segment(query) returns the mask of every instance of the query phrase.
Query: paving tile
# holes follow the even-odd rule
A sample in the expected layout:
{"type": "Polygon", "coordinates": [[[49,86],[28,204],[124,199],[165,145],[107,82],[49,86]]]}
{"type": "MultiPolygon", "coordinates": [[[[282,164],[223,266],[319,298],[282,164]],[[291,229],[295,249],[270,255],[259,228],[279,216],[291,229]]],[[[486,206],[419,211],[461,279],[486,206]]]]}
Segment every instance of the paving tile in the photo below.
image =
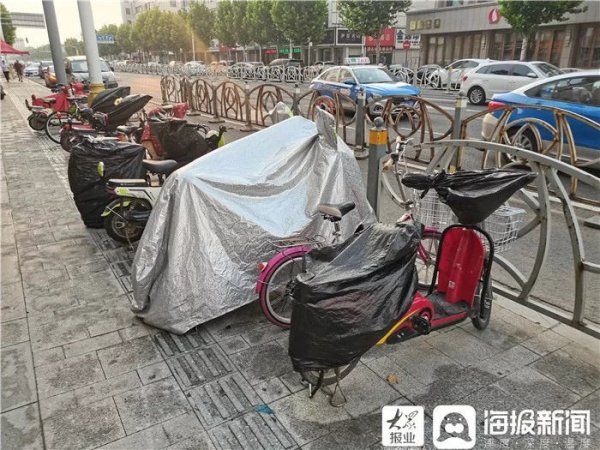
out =
{"type": "Polygon", "coordinates": [[[187,395],[203,426],[208,429],[240,415],[258,405],[261,404],[261,400],[248,383],[239,373],[234,373],[197,387],[190,390],[187,395]]]}
{"type": "Polygon", "coordinates": [[[37,401],[36,385],[34,376],[33,363],[30,347],[28,342],[18,344],[7,347],[3,347],[0,355],[1,363],[1,404],[2,412],[10,410],[37,401]]]}
{"type": "Polygon", "coordinates": [[[230,354],[236,353],[249,347],[248,343],[240,336],[235,336],[224,340],[219,343],[224,352],[229,355],[230,354]]]}
{"type": "Polygon", "coordinates": [[[288,331],[271,324],[266,324],[266,325],[254,328],[250,330],[244,331],[240,336],[251,346],[252,346],[264,343],[283,338],[287,339],[288,331]]]}
{"type": "Polygon", "coordinates": [[[292,370],[291,370],[278,377],[289,390],[293,393],[306,389],[307,385],[302,382],[302,379],[300,374],[292,370]]]}
{"type": "Polygon", "coordinates": [[[374,360],[368,361],[365,364],[381,378],[388,381],[388,377],[393,376],[394,382],[389,382],[390,386],[397,390],[401,395],[406,395],[418,393],[423,391],[424,387],[423,383],[422,383],[395,363],[388,357],[384,356],[374,360]]]}
{"type": "Polygon", "coordinates": [[[495,377],[504,377],[511,373],[515,372],[523,367],[528,365],[539,359],[540,355],[537,354],[521,345],[516,346],[503,352],[497,354],[490,358],[486,359],[474,366],[488,372],[495,377]]]}
{"type": "Polygon", "coordinates": [[[205,325],[213,336],[219,341],[252,330],[265,324],[265,318],[257,302],[253,302],[225,315],[207,322],[205,325]]]}
{"type": "Polygon", "coordinates": [[[581,361],[573,357],[566,351],[558,350],[540,359],[532,365],[537,371],[558,383],[558,384],[575,392],[581,396],[586,396],[600,388],[600,370],[596,367],[581,361]]]}
{"type": "Polygon", "coordinates": [[[521,343],[521,345],[543,356],[561,348],[571,342],[569,339],[551,330],[547,330],[521,343]]]}
{"type": "Polygon", "coordinates": [[[274,377],[264,382],[257,384],[254,388],[256,392],[261,398],[265,403],[270,403],[273,401],[288,395],[290,394],[290,391],[285,385],[279,378],[274,377]]]}
{"type": "Polygon", "coordinates": [[[510,394],[521,399],[521,401],[538,409],[563,409],[579,400],[581,397],[571,391],[565,389],[550,379],[544,376],[536,370],[530,367],[526,367],[511,374],[495,383],[495,385],[510,394]]]}
{"type": "Polygon", "coordinates": [[[178,354],[207,346],[213,343],[214,341],[208,332],[204,327],[197,327],[182,335],[178,335],[164,331],[161,331],[153,336],[154,341],[161,352],[165,357],[169,357],[178,354]]]}
{"type": "Polygon", "coordinates": [[[76,317],[58,323],[54,321],[47,323],[40,323],[35,320],[31,320],[29,324],[31,344],[34,351],[52,348],[87,338],[89,337],[86,324],[76,317]]]}
{"type": "Polygon", "coordinates": [[[131,340],[106,349],[98,350],[98,356],[105,374],[107,378],[113,377],[132,370],[162,361],[162,358],[149,337],[144,337],[131,340]]]}
{"type": "Polygon", "coordinates": [[[190,408],[185,396],[181,391],[174,379],[169,379],[161,380],[126,393],[114,396],[120,417],[127,434],[131,434],[148,427],[159,423],[187,412],[190,408]]]}
{"type": "Polygon", "coordinates": [[[118,412],[112,397],[87,405],[71,411],[53,416],[44,421],[44,433],[46,446],[50,449],[92,449],[113,441],[125,436],[118,412]]]}
{"type": "Polygon", "coordinates": [[[18,319],[7,322],[3,322],[0,328],[1,332],[0,343],[1,347],[9,346],[12,345],[27,341],[29,340],[29,335],[28,330],[27,321],[24,317],[23,319],[18,319]]]}
{"type": "Polygon", "coordinates": [[[132,321],[131,325],[126,328],[119,329],[119,333],[124,341],[132,340],[141,337],[153,334],[157,330],[144,324],[138,319],[134,318],[132,321]]]}
{"type": "Polygon", "coordinates": [[[349,450],[369,448],[373,444],[381,441],[381,413],[378,409],[376,412],[356,418],[341,421],[332,425],[330,433],[305,445],[301,448],[308,450],[328,450],[332,449],[341,450],[349,450]]]}
{"type": "Polygon", "coordinates": [[[211,450],[215,448],[209,437],[207,433],[204,432],[190,437],[176,443],[166,448],[172,450],[211,450]]]}
{"type": "Polygon", "coordinates": [[[274,376],[279,376],[284,374],[289,371],[292,366],[286,351],[277,343],[268,343],[251,347],[229,356],[232,360],[252,385],[265,381],[274,376]]]}
{"type": "MultiPolygon", "coordinates": [[[[526,340],[531,338],[532,334],[532,330],[523,328],[517,324],[508,322],[493,315],[488,326],[485,330],[479,330],[474,327],[470,321],[463,323],[460,328],[479,339],[485,343],[491,346],[502,350],[506,350],[515,346],[526,340]]],[[[543,333],[544,329],[536,325],[535,330],[543,333]]]]}
{"type": "Polygon", "coordinates": [[[164,448],[170,444],[168,439],[161,424],[158,424],[122,438],[102,446],[100,449],[105,450],[140,450],[164,448]]]}
{"type": "Polygon", "coordinates": [[[82,406],[139,388],[141,384],[140,380],[136,372],[131,372],[106,380],[101,381],[55,396],[40,400],[40,411],[43,419],[59,414],[63,414],[76,409],[82,406]]]}
{"type": "Polygon", "coordinates": [[[85,386],[105,379],[99,360],[95,354],[91,353],[78,356],[48,364],[36,372],[40,398],[46,398],[85,386]]]}
{"type": "Polygon", "coordinates": [[[570,409],[589,410],[591,412],[590,416],[591,423],[600,429],[600,389],[594,392],[586,397],[583,398],[576,403],[570,407],[570,409]]]}
{"type": "Polygon", "coordinates": [[[2,322],[25,317],[25,306],[21,283],[21,281],[10,283],[3,279],[1,285],[0,319],[2,322]]]}
{"type": "Polygon", "coordinates": [[[148,384],[172,376],[171,372],[167,364],[163,361],[156,363],[137,369],[140,378],[143,384],[148,384]]]}
{"type": "Polygon", "coordinates": [[[191,411],[161,423],[171,443],[179,442],[190,437],[199,436],[205,432],[197,416],[191,411]]]}
{"type": "Polygon", "coordinates": [[[43,443],[37,403],[25,406],[1,414],[1,433],[0,448],[7,449],[15,449],[26,450],[43,449],[43,443]]]}
{"type": "Polygon", "coordinates": [[[64,346],[64,351],[67,358],[78,355],[113,346],[122,342],[120,335],[116,332],[106,334],[93,337],[72,343],[64,346]]]}
{"type": "Polygon", "coordinates": [[[225,450],[242,449],[252,449],[295,448],[296,444],[290,435],[281,424],[273,415],[261,414],[254,412],[250,412],[241,417],[223,424],[209,431],[209,434],[213,436],[213,440],[217,447],[225,450]]]}
{"type": "Polygon", "coordinates": [[[211,346],[175,356],[166,361],[181,387],[186,390],[192,387],[200,385],[227,374],[233,372],[234,368],[217,344],[211,346]]]}
{"type": "Polygon", "coordinates": [[[34,367],[36,367],[65,359],[64,351],[62,346],[58,346],[50,349],[38,350],[34,350],[33,353],[34,367]]]}
{"type": "Polygon", "coordinates": [[[458,328],[447,333],[439,335],[433,338],[427,340],[431,345],[452,359],[466,366],[475,364],[482,360],[491,356],[500,351],[500,349],[491,346],[460,328],[458,328]]]}
{"type": "Polygon", "coordinates": [[[303,445],[329,433],[332,426],[339,422],[351,419],[350,415],[342,408],[333,408],[329,403],[329,398],[321,392],[317,392],[312,399],[308,398],[307,392],[302,391],[283,398],[274,402],[269,405],[274,412],[276,417],[284,426],[299,445],[303,445]]]}
{"type": "Polygon", "coordinates": [[[416,340],[417,338],[405,346],[398,346],[398,350],[388,356],[394,363],[403,368],[420,383],[426,385],[430,384],[438,379],[438,368],[443,368],[461,365],[433,347],[426,340],[416,340]]]}

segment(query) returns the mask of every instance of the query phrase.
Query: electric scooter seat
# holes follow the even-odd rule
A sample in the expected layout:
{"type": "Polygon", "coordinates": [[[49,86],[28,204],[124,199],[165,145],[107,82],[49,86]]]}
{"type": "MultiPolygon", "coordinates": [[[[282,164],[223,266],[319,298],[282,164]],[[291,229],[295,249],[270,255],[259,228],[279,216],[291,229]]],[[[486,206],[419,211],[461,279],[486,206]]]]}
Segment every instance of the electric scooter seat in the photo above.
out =
{"type": "Polygon", "coordinates": [[[143,160],[143,167],[147,170],[153,173],[163,175],[168,175],[174,171],[179,167],[179,163],[174,160],[162,160],[158,161],[152,160],[143,160]]]}
{"type": "Polygon", "coordinates": [[[319,204],[317,210],[322,214],[330,221],[335,222],[341,220],[343,216],[352,211],[355,207],[355,202],[343,202],[345,203],[333,204],[319,204]]]}
{"type": "Polygon", "coordinates": [[[107,183],[107,188],[114,189],[120,187],[143,187],[148,185],[145,179],[109,179],[107,183]]]}
{"type": "Polygon", "coordinates": [[[139,126],[135,125],[120,125],[118,126],[117,126],[116,130],[127,135],[129,135],[131,134],[139,128],[139,126]]]}

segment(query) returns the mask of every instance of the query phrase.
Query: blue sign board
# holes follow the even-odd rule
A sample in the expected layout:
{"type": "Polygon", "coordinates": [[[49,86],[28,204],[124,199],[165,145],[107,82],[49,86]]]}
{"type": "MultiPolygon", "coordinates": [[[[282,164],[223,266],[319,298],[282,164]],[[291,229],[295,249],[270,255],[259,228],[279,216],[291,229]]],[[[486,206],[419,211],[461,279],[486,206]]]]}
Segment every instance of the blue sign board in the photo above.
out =
{"type": "Polygon", "coordinates": [[[114,35],[110,34],[106,35],[97,35],[97,43],[106,44],[114,44],[115,42],[114,35]]]}

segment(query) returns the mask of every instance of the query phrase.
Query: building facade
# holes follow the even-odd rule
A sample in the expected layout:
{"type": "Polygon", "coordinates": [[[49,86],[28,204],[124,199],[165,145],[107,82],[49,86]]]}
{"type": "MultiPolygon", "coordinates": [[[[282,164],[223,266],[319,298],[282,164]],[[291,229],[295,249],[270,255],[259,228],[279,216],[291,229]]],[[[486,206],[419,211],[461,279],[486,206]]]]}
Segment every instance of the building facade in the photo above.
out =
{"type": "MultiPolygon", "coordinates": [[[[153,8],[158,8],[167,11],[175,11],[186,10],[193,0],[121,0],[121,11],[123,23],[133,23],[139,14],[144,11],[153,8]]],[[[215,8],[219,0],[204,0],[204,3],[210,8],[215,8]]]]}
{"type": "MultiPolygon", "coordinates": [[[[435,8],[407,11],[407,28],[409,33],[416,33],[421,36],[420,57],[420,64],[438,64],[444,66],[455,60],[463,58],[488,58],[498,60],[519,59],[524,38],[520,34],[513,32],[509,24],[501,15],[496,1],[445,1],[437,1],[435,8]]],[[[600,68],[600,1],[586,1],[587,12],[568,16],[567,21],[550,23],[541,27],[530,49],[529,59],[546,61],[560,67],[600,68]]]]}

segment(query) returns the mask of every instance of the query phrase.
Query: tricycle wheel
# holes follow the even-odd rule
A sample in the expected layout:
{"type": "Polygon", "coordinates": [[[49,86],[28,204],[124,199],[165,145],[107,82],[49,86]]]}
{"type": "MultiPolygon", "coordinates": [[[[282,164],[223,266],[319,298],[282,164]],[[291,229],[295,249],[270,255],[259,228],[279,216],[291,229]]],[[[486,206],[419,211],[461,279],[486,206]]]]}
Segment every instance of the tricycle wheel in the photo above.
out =
{"type": "Polygon", "coordinates": [[[31,128],[36,131],[43,131],[45,128],[46,120],[46,116],[42,116],[38,114],[31,114],[28,118],[28,123],[31,128]]]}
{"type": "Polygon", "coordinates": [[[490,278],[487,288],[484,296],[481,292],[483,283],[481,280],[478,286],[476,296],[476,300],[478,297],[479,304],[477,308],[477,313],[475,317],[472,317],[472,322],[475,327],[480,330],[484,330],[488,325],[490,320],[492,307],[493,293],[492,282],[490,278]]]}

